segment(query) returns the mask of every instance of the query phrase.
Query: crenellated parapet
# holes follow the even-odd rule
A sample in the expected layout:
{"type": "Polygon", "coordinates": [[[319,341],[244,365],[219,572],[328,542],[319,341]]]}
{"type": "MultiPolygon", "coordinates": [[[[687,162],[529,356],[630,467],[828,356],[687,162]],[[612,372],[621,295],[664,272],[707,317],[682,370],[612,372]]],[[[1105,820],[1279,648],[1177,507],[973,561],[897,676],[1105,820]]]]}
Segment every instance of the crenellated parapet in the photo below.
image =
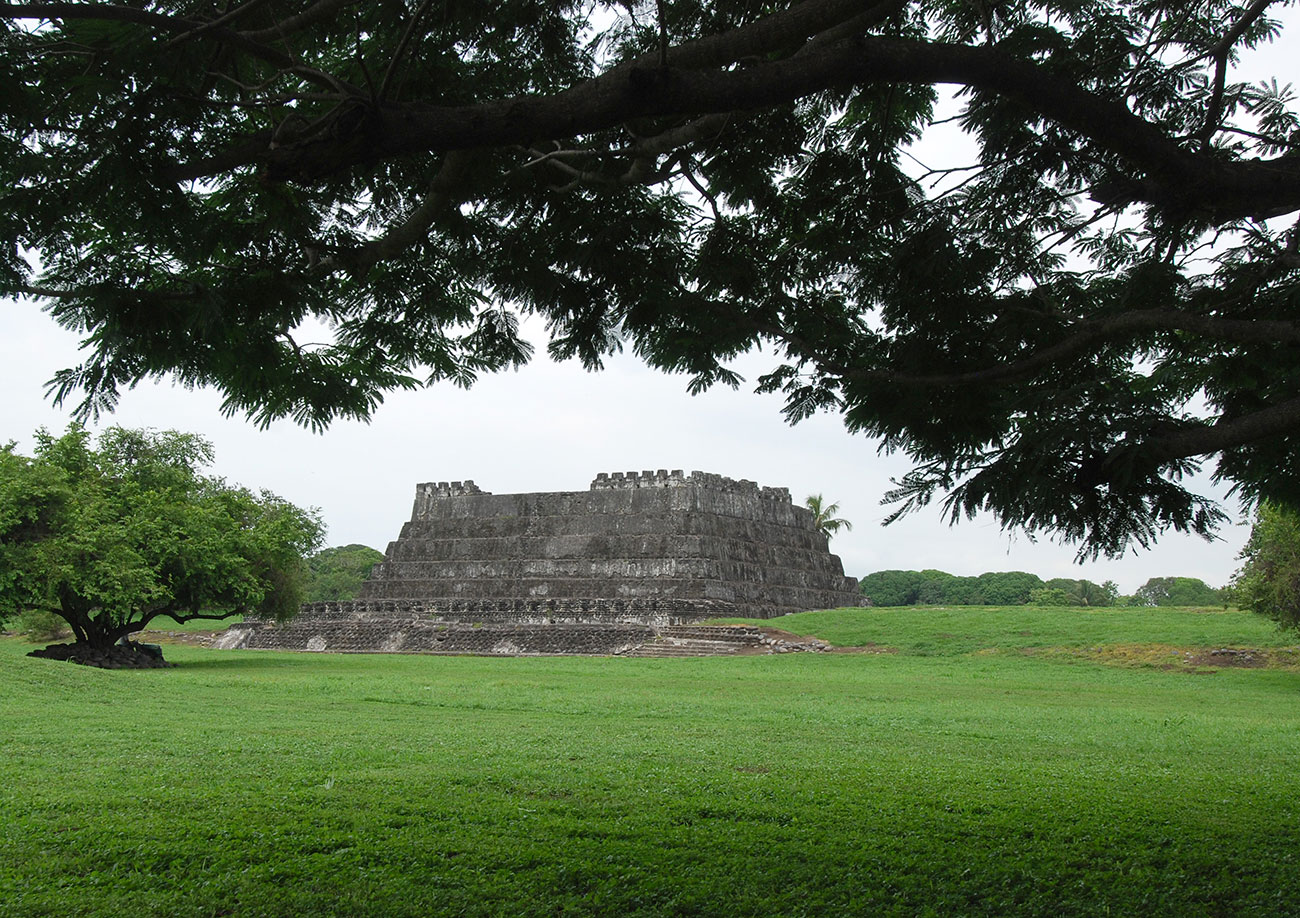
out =
{"type": "Polygon", "coordinates": [[[477,495],[490,493],[479,489],[471,479],[466,481],[438,482],[429,482],[417,485],[417,494],[425,493],[432,497],[448,497],[477,495]]]}
{"type": "Polygon", "coordinates": [[[680,470],[660,470],[599,473],[590,485],[590,490],[626,490],[648,488],[697,487],[724,493],[751,495],[767,500],[792,503],[788,488],[763,487],[750,480],[738,480],[716,474],[693,470],[688,477],[680,470]]]}
{"type": "Polygon", "coordinates": [[[477,496],[491,494],[478,488],[472,480],[446,482],[429,482],[417,484],[412,519],[418,519],[427,514],[433,501],[455,497],[477,496]]]}
{"type": "Polygon", "coordinates": [[[601,490],[682,487],[688,483],[681,470],[667,470],[661,469],[655,471],[647,470],[639,472],[633,471],[623,472],[599,473],[591,483],[590,490],[601,490]]]}
{"type": "Polygon", "coordinates": [[[789,490],[783,487],[765,487],[746,479],[737,480],[725,476],[693,470],[689,480],[699,486],[726,493],[753,495],[766,500],[780,501],[787,504],[792,503],[789,490]]]}

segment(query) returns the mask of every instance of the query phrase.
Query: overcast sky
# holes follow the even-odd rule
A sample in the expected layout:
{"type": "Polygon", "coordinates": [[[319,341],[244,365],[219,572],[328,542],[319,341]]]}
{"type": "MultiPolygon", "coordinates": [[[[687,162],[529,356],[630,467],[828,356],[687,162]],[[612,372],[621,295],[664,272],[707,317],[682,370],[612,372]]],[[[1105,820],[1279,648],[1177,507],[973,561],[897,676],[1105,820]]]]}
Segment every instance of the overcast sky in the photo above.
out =
{"type": "MultiPolygon", "coordinates": [[[[498,493],[586,489],[598,472],[656,469],[700,470],[789,488],[798,501],[814,492],[841,503],[841,514],[855,525],[831,542],[848,574],[859,577],[876,570],[937,568],[961,575],[1007,570],[1115,581],[1128,593],[1152,576],[1194,576],[1220,587],[1230,579],[1249,529],[1244,524],[1225,527],[1218,542],[1167,534],[1154,549],[1117,560],[1075,565],[1073,547],[1004,533],[991,517],[947,526],[937,505],[883,528],[882,494],[909,468],[905,458],[878,456],[876,443],[845,432],[837,415],[821,415],[790,428],[780,416],[781,398],[752,394],[752,382],[770,363],[762,354],[750,355],[737,366],[751,383],[739,391],[718,388],[694,398],[685,393],[686,379],[652,372],[628,355],[610,360],[606,372],[590,375],[573,363],[557,364],[542,355],[522,370],[484,378],[468,392],[448,386],[391,395],[369,424],[341,421],[319,436],[282,421],[263,431],[241,417],[222,418],[217,393],[148,383],[124,394],[117,412],[96,424],[199,432],[216,445],[215,473],[249,487],[266,488],[299,505],[317,507],[328,527],[327,544],[362,543],[383,549],[409,518],[416,482],[472,479],[483,489],[498,493]]],[[[0,301],[5,334],[0,336],[0,441],[15,440],[29,453],[36,428],[62,431],[70,420],[70,410],[53,408],[43,391],[53,372],[78,362],[78,338],[60,328],[33,304],[0,301]]],[[[1249,76],[1294,81],[1298,65],[1275,47],[1249,76]]],[[[931,148],[922,155],[931,165],[943,154],[931,148]]],[[[1230,500],[1224,506],[1236,519],[1238,506],[1230,500]]],[[[1221,494],[1205,481],[1203,493],[1221,494]]]]}
{"type": "MultiPolygon", "coordinates": [[[[497,493],[586,489],[597,472],[661,469],[702,470],[789,488],[798,501],[815,492],[837,501],[855,529],[837,535],[831,544],[851,576],[878,570],[936,568],[967,576],[993,570],[1025,570],[1041,575],[1113,579],[1128,593],[1151,576],[1195,576],[1219,586],[1230,577],[1248,528],[1229,527],[1217,543],[1170,535],[1151,551],[1117,561],[1075,566],[1071,547],[1007,536],[990,517],[947,527],[934,507],[882,529],[881,495],[908,467],[904,458],[878,456],[875,442],[845,432],[837,416],[821,415],[791,428],[780,418],[780,398],[720,388],[693,398],[685,393],[685,379],[653,372],[624,354],[599,375],[541,357],[520,371],[485,377],[468,392],[449,386],[391,395],[369,425],[342,421],[320,436],[281,421],[264,431],[241,418],[222,418],[217,393],[149,383],[124,393],[117,412],[99,423],[198,432],[216,444],[215,473],[249,487],[266,488],[299,505],[317,507],[328,526],[327,544],[361,543],[384,549],[408,519],[418,481],[472,479],[483,489],[497,493]]],[[[0,342],[0,440],[15,440],[29,453],[36,428],[65,429],[71,412],[53,407],[42,392],[53,371],[76,362],[78,341],[31,304],[4,303],[6,334],[0,342]]],[[[763,355],[751,355],[741,367],[750,380],[766,365],[763,355]]]]}

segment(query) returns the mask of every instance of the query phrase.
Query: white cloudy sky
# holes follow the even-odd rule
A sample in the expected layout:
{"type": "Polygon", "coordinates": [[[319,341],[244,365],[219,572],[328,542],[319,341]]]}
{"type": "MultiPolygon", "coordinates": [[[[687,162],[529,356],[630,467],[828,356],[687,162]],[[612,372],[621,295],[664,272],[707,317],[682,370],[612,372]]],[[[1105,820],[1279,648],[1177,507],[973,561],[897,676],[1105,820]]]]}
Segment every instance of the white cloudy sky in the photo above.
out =
{"type": "MultiPolygon", "coordinates": [[[[328,526],[328,544],[364,543],[383,549],[408,518],[417,481],[470,479],[491,492],[582,490],[598,472],[665,468],[709,471],[791,489],[798,500],[815,491],[839,502],[855,529],[836,537],[832,546],[852,576],[890,568],[937,568],[960,574],[1012,569],[1052,575],[1113,579],[1129,592],[1150,576],[1193,575],[1219,586],[1229,578],[1248,529],[1230,526],[1219,543],[1169,535],[1154,550],[1119,561],[1075,566],[1071,547],[1007,536],[991,518],[947,526],[934,508],[882,529],[881,495],[908,466],[903,458],[878,456],[874,442],[845,433],[836,416],[819,416],[792,428],[781,419],[779,398],[720,388],[694,398],[685,393],[684,379],[657,374],[626,355],[597,375],[541,358],[520,371],[487,377],[468,392],[448,386],[390,396],[369,425],[347,421],[318,436],[282,421],[263,431],[241,418],[222,418],[217,393],[148,383],[124,394],[117,412],[100,423],[200,432],[217,446],[216,472],[237,483],[269,489],[298,504],[319,508],[328,526]]],[[[26,452],[38,426],[61,431],[71,418],[67,410],[54,408],[43,395],[45,379],[77,359],[78,338],[59,328],[33,304],[3,303],[5,335],[0,340],[0,440],[17,440],[26,452]]],[[[743,364],[761,371],[764,359],[758,354],[743,364]]]]}
{"type": "MultiPolygon", "coordinates": [[[[124,394],[117,412],[99,424],[197,431],[217,447],[215,472],[246,486],[269,489],[296,503],[318,508],[328,526],[327,544],[363,543],[383,549],[409,515],[417,481],[468,479],[493,493],[585,489],[597,472],[673,468],[708,471],[790,489],[797,499],[816,492],[838,501],[854,528],[831,543],[851,576],[888,568],[936,568],[967,576],[993,570],[1026,570],[1042,575],[1113,579],[1128,593],[1152,576],[1194,576],[1220,586],[1232,576],[1248,526],[1227,526],[1216,543],[1170,533],[1153,549],[1118,560],[1074,565],[1074,549],[1043,537],[1036,542],[1004,533],[991,517],[947,526],[937,506],[884,528],[881,496],[908,467],[905,458],[878,456],[875,443],[844,431],[837,416],[820,416],[790,428],[780,417],[780,398],[718,388],[695,398],[685,394],[685,379],[654,373],[628,355],[611,361],[606,371],[593,376],[572,363],[555,364],[542,356],[520,371],[485,378],[469,392],[447,386],[391,396],[368,425],[347,421],[318,436],[282,421],[263,431],[241,418],[222,418],[218,394],[150,383],[124,394]]],[[[38,426],[61,431],[71,419],[69,411],[51,406],[43,386],[56,370],[76,363],[79,342],[30,303],[0,302],[0,442],[15,440],[28,452],[38,426]]],[[[1297,64],[1276,47],[1249,77],[1277,76],[1284,82],[1295,79],[1297,64]]],[[[768,366],[762,355],[752,355],[738,366],[751,381],[768,366]]],[[[923,156],[932,163],[944,152],[930,149],[923,156]]],[[[1236,517],[1234,501],[1225,506],[1236,517]]]]}

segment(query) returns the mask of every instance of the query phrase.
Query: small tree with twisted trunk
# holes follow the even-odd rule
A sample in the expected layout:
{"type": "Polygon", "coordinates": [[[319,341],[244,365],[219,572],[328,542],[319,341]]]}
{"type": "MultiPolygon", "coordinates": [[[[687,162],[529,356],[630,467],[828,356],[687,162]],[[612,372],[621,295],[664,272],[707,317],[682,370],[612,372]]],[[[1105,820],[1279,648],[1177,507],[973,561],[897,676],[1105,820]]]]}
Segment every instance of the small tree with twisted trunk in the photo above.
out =
{"type": "Polygon", "coordinates": [[[60,438],[39,432],[34,458],[21,457],[11,445],[0,448],[0,620],[28,609],[45,610],[65,620],[79,643],[101,651],[164,614],[177,621],[218,620],[249,612],[284,620],[297,612],[305,567],[302,557],[319,543],[322,527],[314,512],[303,510],[265,491],[258,494],[199,473],[212,457],[211,445],[196,435],[108,428],[93,449],[88,432],[75,426],[60,438]]]}

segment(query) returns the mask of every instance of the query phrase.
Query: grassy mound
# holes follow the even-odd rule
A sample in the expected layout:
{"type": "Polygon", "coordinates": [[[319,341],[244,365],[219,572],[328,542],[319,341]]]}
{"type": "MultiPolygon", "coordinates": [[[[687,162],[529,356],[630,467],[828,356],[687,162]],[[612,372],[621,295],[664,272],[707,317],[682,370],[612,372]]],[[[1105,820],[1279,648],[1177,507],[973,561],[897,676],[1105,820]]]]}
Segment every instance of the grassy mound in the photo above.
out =
{"type": "Polygon", "coordinates": [[[1113,645],[1156,645],[1193,648],[1247,647],[1258,648],[1294,648],[1300,644],[1300,634],[1283,630],[1259,615],[1235,610],[1210,609],[1011,607],[909,607],[830,610],[795,614],[763,621],[732,619],[726,621],[756,623],[822,639],[841,647],[890,648],[910,655],[957,656],[980,652],[1101,648],[1113,645]]]}

